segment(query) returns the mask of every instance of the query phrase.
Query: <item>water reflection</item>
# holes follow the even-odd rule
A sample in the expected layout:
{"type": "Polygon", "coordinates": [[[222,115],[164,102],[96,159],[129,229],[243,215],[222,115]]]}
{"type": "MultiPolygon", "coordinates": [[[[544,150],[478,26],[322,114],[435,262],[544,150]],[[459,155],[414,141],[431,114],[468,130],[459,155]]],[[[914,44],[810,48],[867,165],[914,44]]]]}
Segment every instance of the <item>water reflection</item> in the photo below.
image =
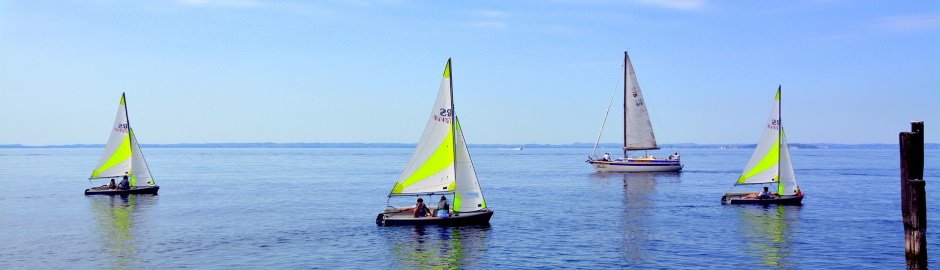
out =
{"type": "Polygon", "coordinates": [[[104,256],[113,259],[111,263],[103,265],[109,265],[113,269],[122,269],[135,268],[128,265],[130,262],[134,261],[135,253],[138,252],[134,237],[134,233],[133,229],[136,223],[137,213],[139,207],[143,205],[150,205],[155,203],[157,197],[149,195],[144,196],[132,195],[126,195],[124,196],[90,196],[92,203],[92,208],[98,218],[97,226],[101,235],[102,243],[102,252],[104,256]]]}
{"type": "Polygon", "coordinates": [[[490,230],[489,224],[484,226],[452,227],[427,226],[419,226],[411,228],[405,227],[399,229],[408,230],[408,234],[401,237],[401,241],[396,242],[393,252],[402,269],[447,269],[472,268],[477,258],[481,258],[485,252],[486,243],[490,230]]]}
{"type": "Polygon", "coordinates": [[[648,221],[652,213],[653,204],[652,197],[654,196],[656,183],[655,174],[651,173],[632,173],[619,175],[622,179],[624,195],[623,196],[623,242],[622,257],[626,263],[633,264],[648,262],[650,259],[649,249],[650,237],[650,231],[653,227],[648,221]]]}
{"type": "Polygon", "coordinates": [[[790,224],[799,217],[800,206],[789,206],[773,205],[771,206],[737,206],[741,219],[741,230],[746,237],[748,253],[757,257],[764,265],[775,268],[790,268],[789,259],[792,245],[790,224]]]}

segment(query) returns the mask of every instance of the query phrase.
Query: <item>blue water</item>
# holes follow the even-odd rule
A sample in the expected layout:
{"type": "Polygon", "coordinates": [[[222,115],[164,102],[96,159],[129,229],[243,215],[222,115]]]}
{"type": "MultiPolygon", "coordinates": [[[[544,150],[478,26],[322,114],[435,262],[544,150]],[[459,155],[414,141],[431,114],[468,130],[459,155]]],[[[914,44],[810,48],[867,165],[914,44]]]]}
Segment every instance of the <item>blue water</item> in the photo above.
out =
{"type": "MultiPolygon", "coordinates": [[[[522,151],[471,149],[488,205],[496,210],[490,226],[453,228],[376,227],[374,217],[386,204],[386,196],[413,149],[144,149],[161,190],[158,196],[83,196],[86,180],[102,149],[0,149],[0,268],[181,268],[185,267],[240,268],[537,268],[841,268],[896,269],[904,267],[903,228],[900,220],[898,150],[844,150],[798,149],[792,151],[798,181],[807,195],[802,207],[721,206],[720,195],[730,189],[750,155],[750,150],[680,149],[686,168],[679,174],[596,174],[583,161],[591,149],[526,149],[522,151]]],[[[940,150],[926,150],[930,265],[940,267],[940,239],[935,232],[940,228],[940,150]]]]}

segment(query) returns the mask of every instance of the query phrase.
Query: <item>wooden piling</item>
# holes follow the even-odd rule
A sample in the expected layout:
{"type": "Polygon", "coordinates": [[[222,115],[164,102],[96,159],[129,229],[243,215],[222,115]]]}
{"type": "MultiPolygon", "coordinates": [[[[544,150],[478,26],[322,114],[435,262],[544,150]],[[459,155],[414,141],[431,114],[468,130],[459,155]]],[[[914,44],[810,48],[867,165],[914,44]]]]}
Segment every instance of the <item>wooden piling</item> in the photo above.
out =
{"type": "Polygon", "coordinates": [[[902,217],[904,226],[905,250],[907,269],[927,269],[927,253],[926,232],[927,222],[926,213],[927,209],[926,204],[925,183],[923,178],[924,160],[924,123],[920,121],[911,122],[911,132],[900,132],[899,136],[900,152],[900,177],[902,217]]]}

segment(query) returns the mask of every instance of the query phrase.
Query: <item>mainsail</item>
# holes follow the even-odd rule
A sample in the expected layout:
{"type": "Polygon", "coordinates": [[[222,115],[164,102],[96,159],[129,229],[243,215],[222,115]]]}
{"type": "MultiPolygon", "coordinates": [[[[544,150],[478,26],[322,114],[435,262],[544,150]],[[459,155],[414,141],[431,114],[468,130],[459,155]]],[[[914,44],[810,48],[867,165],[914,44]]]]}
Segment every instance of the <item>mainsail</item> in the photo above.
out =
{"type": "Polygon", "coordinates": [[[624,102],[624,146],[625,150],[646,150],[659,149],[655,139],[647,108],[642,95],[633,66],[628,54],[625,51],[624,88],[625,97],[624,102]]]}
{"type": "Polygon", "coordinates": [[[782,130],[780,118],[780,87],[778,89],[771,112],[763,133],[750,159],[738,180],[735,184],[756,184],[780,182],[781,170],[781,164],[785,161],[785,166],[790,166],[788,174],[792,175],[792,166],[789,165],[790,161],[788,152],[784,148],[782,152],[787,153],[785,160],[782,160],[781,147],[786,147],[782,140],[782,130]]]}
{"type": "Polygon", "coordinates": [[[486,208],[486,204],[481,190],[463,134],[459,119],[457,119],[455,128],[456,132],[456,155],[457,177],[455,194],[453,207],[455,211],[464,212],[472,211],[486,208]]]}
{"type": "Polygon", "coordinates": [[[450,60],[448,60],[437,98],[423,134],[412,157],[391,192],[392,195],[401,194],[416,194],[440,192],[452,192],[455,187],[455,161],[453,115],[450,67],[450,60]]]}
{"type": "Polygon", "coordinates": [[[90,178],[100,178],[119,177],[124,175],[130,171],[132,167],[131,160],[132,153],[131,148],[131,142],[129,134],[129,128],[124,95],[122,95],[116,117],[111,134],[105,148],[105,150],[94,170],[90,178]]]}
{"type": "Polygon", "coordinates": [[[136,186],[139,181],[143,181],[153,186],[154,182],[145,160],[136,137],[132,129],[130,128],[127,113],[125,96],[122,94],[119,107],[113,128],[104,152],[90,178],[104,178],[121,177],[125,175],[129,176],[129,182],[131,186],[136,186]]]}

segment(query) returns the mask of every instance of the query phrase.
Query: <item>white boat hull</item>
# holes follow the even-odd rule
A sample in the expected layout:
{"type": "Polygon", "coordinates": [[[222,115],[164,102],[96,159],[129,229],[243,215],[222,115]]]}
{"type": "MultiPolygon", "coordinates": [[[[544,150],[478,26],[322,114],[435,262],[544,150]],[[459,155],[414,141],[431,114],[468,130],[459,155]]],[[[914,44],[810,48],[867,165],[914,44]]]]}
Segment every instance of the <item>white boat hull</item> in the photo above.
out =
{"type": "Polygon", "coordinates": [[[660,159],[644,159],[640,160],[629,159],[625,160],[606,161],[598,160],[587,161],[594,167],[596,172],[665,172],[680,171],[683,167],[680,161],[676,160],[660,159]]]}

